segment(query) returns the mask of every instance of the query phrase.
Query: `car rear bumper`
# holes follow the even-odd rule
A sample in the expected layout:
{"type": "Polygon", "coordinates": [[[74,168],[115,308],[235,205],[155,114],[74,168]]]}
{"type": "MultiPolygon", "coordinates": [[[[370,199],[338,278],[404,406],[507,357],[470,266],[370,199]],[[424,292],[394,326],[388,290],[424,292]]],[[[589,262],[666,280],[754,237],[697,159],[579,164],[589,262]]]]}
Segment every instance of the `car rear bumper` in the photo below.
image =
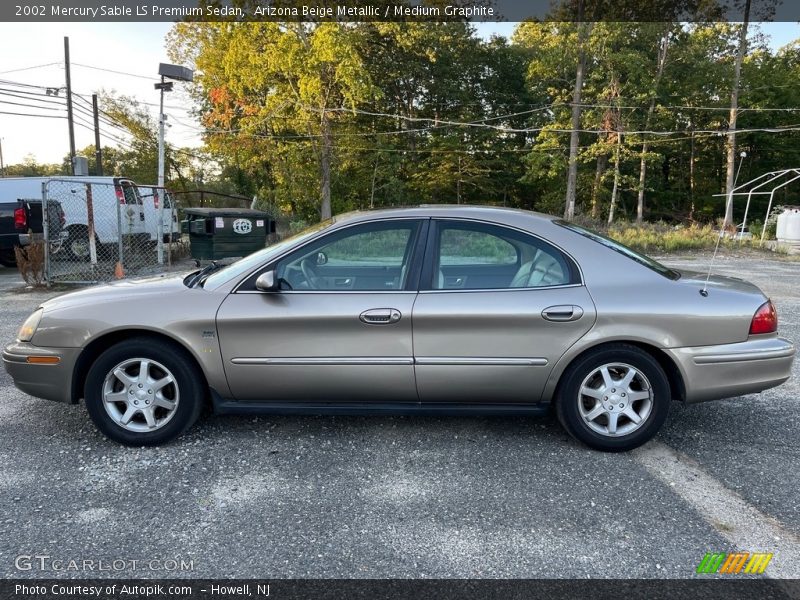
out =
{"type": "Polygon", "coordinates": [[[790,377],[796,349],[791,342],[782,338],[774,338],[760,339],[755,337],[745,342],[724,345],[677,348],[665,350],[675,361],[682,373],[685,386],[685,401],[690,402],[699,402],[730,397],[759,392],[780,385],[790,377]]]}
{"type": "Polygon", "coordinates": [[[16,387],[22,391],[33,396],[54,401],[69,403],[73,402],[72,393],[72,379],[75,362],[80,352],[81,348],[47,348],[39,347],[23,342],[15,342],[6,347],[2,354],[3,365],[13,380],[16,387]],[[29,362],[32,357],[43,357],[47,359],[58,359],[57,364],[41,364],[29,362]]]}

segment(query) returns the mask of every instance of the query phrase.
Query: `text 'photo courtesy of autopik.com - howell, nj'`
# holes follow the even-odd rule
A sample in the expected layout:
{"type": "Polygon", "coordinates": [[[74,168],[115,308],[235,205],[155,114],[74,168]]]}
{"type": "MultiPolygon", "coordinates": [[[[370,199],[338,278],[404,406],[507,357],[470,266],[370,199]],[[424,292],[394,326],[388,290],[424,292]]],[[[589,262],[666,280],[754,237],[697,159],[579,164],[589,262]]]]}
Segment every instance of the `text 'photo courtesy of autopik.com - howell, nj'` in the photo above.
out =
{"type": "Polygon", "coordinates": [[[791,600],[800,596],[800,367],[795,359],[800,320],[800,5],[786,0],[85,0],[0,3],[0,600],[381,599],[791,600]]]}

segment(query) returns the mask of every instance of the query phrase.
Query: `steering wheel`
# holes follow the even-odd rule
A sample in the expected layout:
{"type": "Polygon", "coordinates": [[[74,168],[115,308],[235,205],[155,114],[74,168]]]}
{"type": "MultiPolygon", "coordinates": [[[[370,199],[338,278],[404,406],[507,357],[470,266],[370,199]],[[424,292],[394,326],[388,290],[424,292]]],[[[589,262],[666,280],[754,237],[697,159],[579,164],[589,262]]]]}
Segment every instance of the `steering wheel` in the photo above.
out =
{"type": "Polygon", "coordinates": [[[313,263],[312,258],[306,256],[300,263],[301,270],[308,284],[310,289],[320,289],[320,277],[317,272],[313,263]]]}

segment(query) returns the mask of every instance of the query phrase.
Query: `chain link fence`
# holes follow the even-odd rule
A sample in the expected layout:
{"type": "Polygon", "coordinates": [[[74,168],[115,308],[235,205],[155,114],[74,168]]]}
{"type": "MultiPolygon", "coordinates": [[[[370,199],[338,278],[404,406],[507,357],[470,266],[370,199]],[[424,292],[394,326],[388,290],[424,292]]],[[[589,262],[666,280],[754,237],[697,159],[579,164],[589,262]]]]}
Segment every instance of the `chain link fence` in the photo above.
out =
{"type": "Polygon", "coordinates": [[[180,237],[180,233],[175,204],[164,189],[153,186],[139,187],[129,181],[109,177],[107,182],[99,179],[51,179],[44,182],[42,195],[45,245],[45,270],[47,282],[88,283],[106,281],[127,276],[158,272],[169,263],[180,237]]]}

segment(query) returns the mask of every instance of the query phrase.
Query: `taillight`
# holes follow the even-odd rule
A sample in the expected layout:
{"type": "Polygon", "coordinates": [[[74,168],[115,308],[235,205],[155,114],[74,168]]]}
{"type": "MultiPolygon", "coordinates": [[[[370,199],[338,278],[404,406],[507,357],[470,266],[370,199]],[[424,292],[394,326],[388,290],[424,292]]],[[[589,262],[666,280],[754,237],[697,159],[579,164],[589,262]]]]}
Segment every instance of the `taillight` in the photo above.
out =
{"type": "Polygon", "coordinates": [[[23,230],[27,229],[27,216],[24,208],[18,208],[14,210],[14,220],[15,228],[19,230],[23,230]]]}
{"type": "Polygon", "coordinates": [[[778,319],[777,312],[772,302],[769,300],[761,305],[755,314],[751,322],[750,330],[749,334],[760,334],[773,333],[777,331],[778,319]]]}
{"type": "Polygon", "coordinates": [[[116,196],[120,204],[123,205],[125,204],[125,199],[123,191],[121,187],[120,186],[116,186],[115,188],[116,196]]]}

